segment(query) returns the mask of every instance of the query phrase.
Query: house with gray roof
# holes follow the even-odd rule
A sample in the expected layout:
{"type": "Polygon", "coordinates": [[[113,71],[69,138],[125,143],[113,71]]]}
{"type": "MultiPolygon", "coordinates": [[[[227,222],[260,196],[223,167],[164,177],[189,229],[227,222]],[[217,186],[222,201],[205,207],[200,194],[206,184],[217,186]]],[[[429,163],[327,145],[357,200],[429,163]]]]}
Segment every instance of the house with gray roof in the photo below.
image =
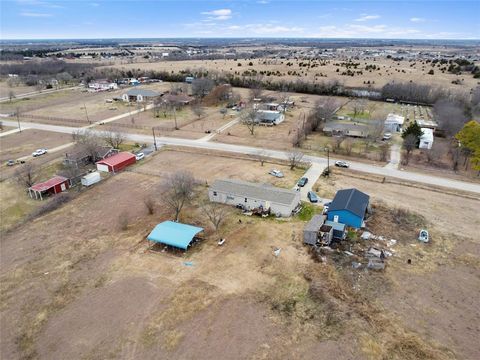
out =
{"type": "Polygon", "coordinates": [[[277,125],[284,121],[285,117],[285,116],[282,112],[274,110],[258,110],[256,114],[256,121],[260,123],[277,125]]]}
{"type": "Polygon", "coordinates": [[[267,184],[253,183],[235,179],[218,179],[209,187],[209,197],[210,201],[222,203],[236,206],[240,205],[244,208],[249,210],[261,207],[264,209],[269,209],[274,215],[285,217],[291,216],[293,211],[300,202],[300,192],[293,190],[280,188],[267,184]]]}
{"type": "Polygon", "coordinates": [[[331,221],[344,224],[353,228],[362,228],[364,224],[364,219],[369,209],[369,196],[361,191],[351,188],[353,189],[344,189],[337,192],[329,207],[327,217],[329,221],[331,221]]]}
{"type": "Polygon", "coordinates": [[[136,88],[132,88],[122,95],[122,97],[123,101],[128,102],[137,102],[152,101],[156,98],[161,96],[161,94],[155,91],[148,89],[136,88]]]}
{"type": "Polygon", "coordinates": [[[335,136],[342,136],[357,137],[364,138],[368,136],[369,130],[368,126],[364,124],[352,123],[347,123],[331,122],[325,124],[323,128],[323,132],[328,135],[335,136]]]}

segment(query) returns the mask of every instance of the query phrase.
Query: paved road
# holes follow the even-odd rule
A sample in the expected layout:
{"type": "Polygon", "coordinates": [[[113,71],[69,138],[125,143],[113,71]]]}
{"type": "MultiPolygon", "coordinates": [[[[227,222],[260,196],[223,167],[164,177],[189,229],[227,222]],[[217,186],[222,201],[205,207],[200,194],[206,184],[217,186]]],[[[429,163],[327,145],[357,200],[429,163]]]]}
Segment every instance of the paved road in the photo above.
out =
{"type": "MultiPolygon", "coordinates": [[[[350,162],[350,168],[355,170],[382,176],[391,177],[408,181],[413,181],[429,185],[438,186],[459,190],[467,191],[480,194],[480,184],[460,181],[436,176],[387,168],[359,162],[350,162]]],[[[288,153],[283,151],[273,150],[265,150],[253,147],[195,140],[169,137],[161,137],[157,139],[157,144],[165,145],[182,146],[231,152],[251,155],[255,155],[264,150],[266,156],[283,160],[288,159],[288,153]]],[[[65,133],[71,133],[79,129],[77,128],[27,122],[20,125],[47,131],[65,133]]],[[[133,134],[127,134],[127,139],[140,143],[152,143],[152,137],[147,135],[133,134]]],[[[327,159],[315,156],[305,156],[304,160],[313,164],[317,164],[324,168],[327,164],[327,159]]],[[[5,126],[15,126],[18,124],[14,121],[3,120],[5,126]]],[[[330,164],[334,163],[337,159],[330,158],[330,164]]]]}

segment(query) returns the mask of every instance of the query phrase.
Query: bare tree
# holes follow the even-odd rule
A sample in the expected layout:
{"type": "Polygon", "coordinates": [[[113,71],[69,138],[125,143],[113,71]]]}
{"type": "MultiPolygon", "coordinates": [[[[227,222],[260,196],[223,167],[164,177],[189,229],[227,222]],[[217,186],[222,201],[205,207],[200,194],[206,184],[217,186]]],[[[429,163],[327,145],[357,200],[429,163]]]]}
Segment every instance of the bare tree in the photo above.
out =
{"type": "Polygon", "coordinates": [[[261,82],[254,82],[250,88],[249,93],[249,98],[250,100],[257,99],[261,98],[263,91],[263,87],[262,89],[261,82]]]}
{"type": "Polygon", "coordinates": [[[178,221],[179,215],[185,204],[190,202],[192,200],[194,192],[195,180],[193,176],[190,172],[182,171],[178,171],[175,173],[166,177],[161,186],[162,188],[162,197],[169,208],[175,212],[175,221],[178,221]]]}
{"type": "Polygon", "coordinates": [[[417,145],[417,137],[413,134],[409,134],[404,138],[403,143],[403,147],[405,151],[405,164],[408,165],[411,153],[416,147],[417,145]]]}
{"type": "Polygon", "coordinates": [[[461,130],[464,125],[468,120],[466,112],[465,106],[460,103],[449,100],[439,100],[434,104],[433,111],[435,119],[438,123],[440,129],[444,130],[446,135],[449,137],[453,137],[457,132],[461,130]]]}
{"type": "Polygon", "coordinates": [[[121,131],[117,128],[112,128],[108,130],[104,132],[103,131],[102,137],[106,144],[110,145],[111,146],[116,149],[117,149],[123,144],[126,139],[126,134],[121,131]]]}
{"type": "Polygon", "coordinates": [[[15,173],[15,177],[18,183],[22,186],[26,188],[29,188],[34,185],[37,179],[37,170],[35,166],[30,162],[21,165],[16,169],[15,173]]]}
{"type": "Polygon", "coordinates": [[[10,102],[16,97],[14,92],[13,90],[9,90],[8,95],[9,99],[9,103],[10,102]]]}
{"type": "Polygon", "coordinates": [[[256,127],[258,124],[257,114],[257,110],[253,108],[249,108],[243,110],[240,115],[241,121],[241,123],[245,125],[248,129],[251,135],[253,136],[255,132],[256,127]]]}
{"type": "Polygon", "coordinates": [[[92,161],[96,161],[98,158],[98,151],[102,144],[102,140],[98,134],[98,133],[92,131],[88,129],[79,129],[72,132],[72,137],[76,144],[91,157],[92,161]]]}
{"type": "Polygon", "coordinates": [[[213,80],[212,80],[208,78],[198,78],[193,80],[192,85],[192,93],[193,95],[202,99],[212,90],[215,84],[214,84],[213,80]]]}
{"type": "Polygon", "coordinates": [[[205,110],[203,106],[200,103],[196,102],[193,104],[192,104],[191,108],[193,112],[198,118],[199,119],[205,114],[205,110]]]}
{"type": "Polygon", "coordinates": [[[3,131],[4,129],[3,123],[4,122],[0,121],[0,130],[3,131]]]}
{"type": "Polygon", "coordinates": [[[387,143],[382,143],[379,148],[380,148],[380,161],[386,161],[388,160],[388,156],[390,149],[390,145],[387,143]]]}
{"type": "Polygon", "coordinates": [[[341,148],[342,143],[343,143],[346,138],[346,136],[344,135],[337,135],[332,137],[332,149],[334,153],[337,153],[341,148]]]}
{"type": "Polygon", "coordinates": [[[149,215],[153,215],[155,211],[155,203],[154,199],[150,196],[146,196],[143,201],[145,206],[147,210],[149,215]]]}
{"type": "Polygon", "coordinates": [[[228,215],[228,209],[225,205],[214,202],[205,202],[201,207],[206,218],[211,222],[215,229],[217,231],[228,215]]]}
{"type": "Polygon", "coordinates": [[[346,154],[350,156],[352,152],[353,148],[353,146],[354,142],[352,138],[348,137],[347,137],[344,142],[344,146],[346,153],[346,154]]]}
{"type": "Polygon", "coordinates": [[[316,131],[322,128],[325,123],[331,121],[332,118],[337,110],[339,106],[338,101],[332,98],[327,98],[327,100],[320,100],[316,102],[314,108],[309,116],[309,121],[311,125],[311,130],[316,131]]]}
{"type": "Polygon", "coordinates": [[[261,149],[263,150],[259,150],[256,154],[256,157],[259,161],[262,167],[263,166],[264,166],[265,161],[267,160],[267,156],[266,151],[265,149],[261,149]]]}
{"type": "Polygon", "coordinates": [[[362,98],[358,99],[355,99],[352,103],[353,116],[354,120],[359,114],[363,114],[365,111],[367,104],[367,100],[362,98]]]}
{"type": "Polygon", "coordinates": [[[287,155],[288,160],[290,165],[290,169],[292,170],[299,165],[299,164],[302,160],[304,155],[301,151],[295,150],[291,150],[287,155]]]}
{"type": "Polygon", "coordinates": [[[366,106],[366,111],[368,112],[369,118],[372,118],[372,115],[375,111],[377,107],[377,104],[375,102],[371,101],[369,101],[366,106]]]}

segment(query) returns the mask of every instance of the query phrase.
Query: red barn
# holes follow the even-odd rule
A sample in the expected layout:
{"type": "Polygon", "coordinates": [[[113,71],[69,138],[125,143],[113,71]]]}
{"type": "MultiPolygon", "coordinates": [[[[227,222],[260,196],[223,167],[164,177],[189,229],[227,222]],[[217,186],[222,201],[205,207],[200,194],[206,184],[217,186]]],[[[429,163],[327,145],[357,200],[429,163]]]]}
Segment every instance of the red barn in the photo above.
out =
{"type": "Polygon", "coordinates": [[[47,195],[60,193],[68,189],[70,185],[69,179],[62,176],[56,176],[51,179],[42,183],[38,183],[29,188],[29,194],[32,199],[35,195],[35,199],[40,198],[42,201],[44,195],[47,195]]]}
{"type": "Polygon", "coordinates": [[[96,162],[97,170],[105,172],[111,172],[115,173],[122,170],[128,166],[133,164],[136,162],[136,158],[134,154],[127,152],[121,152],[117,154],[96,162]]]}

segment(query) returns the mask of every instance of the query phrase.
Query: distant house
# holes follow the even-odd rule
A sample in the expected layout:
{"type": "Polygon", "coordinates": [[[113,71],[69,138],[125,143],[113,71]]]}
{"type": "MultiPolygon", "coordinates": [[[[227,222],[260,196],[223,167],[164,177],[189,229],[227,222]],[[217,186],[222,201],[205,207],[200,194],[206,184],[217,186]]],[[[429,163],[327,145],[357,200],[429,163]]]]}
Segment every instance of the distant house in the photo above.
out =
{"type": "Polygon", "coordinates": [[[185,82],[190,84],[196,79],[192,76],[189,76],[185,77],[185,82]]]}
{"type": "Polygon", "coordinates": [[[324,133],[331,136],[344,136],[366,138],[369,132],[368,126],[360,124],[341,123],[331,122],[324,125],[323,130],[324,133]]]}
{"type": "Polygon", "coordinates": [[[29,188],[29,196],[32,198],[43,200],[44,197],[50,195],[60,193],[66,190],[70,187],[70,183],[68,178],[61,176],[55,176],[47,181],[35,184],[29,188]]]}
{"type": "Polygon", "coordinates": [[[253,183],[240,180],[228,179],[216,180],[209,189],[209,197],[210,201],[218,202],[236,206],[240,205],[246,209],[254,209],[262,207],[264,210],[270,209],[270,211],[278,216],[288,217],[292,215],[293,210],[297,207],[300,202],[300,192],[294,190],[279,188],[273,186],[269,184],[265,184],[253,183]]]}
{"type": "Polygon", "coordinates": [[[426,128],[431,129],[434,131],[437,129],[438,125],[435,121],[432,120],[416,119],[416,123],[422,128],[426,128]]]}
{"type": "Polygon", "coordinates": [[[152,101],[157,98],[161,96],[161,94],[155,91],[148,89],[134,88],[136,89],[130,89],[124,94],[122,96],[123,101],[128,102],[141,102],[152,101]]]}
{"type": "Polygon", "coordinates": [[[99,161],[96,164],[98,172],[99,171],[116,173],[133,164],[136,162],[136,158],[134,154],[127,152],[121,152],[119,153],[99,161]]]}
{"type": "Polygon", "coordinates": [[[363,227],[365,217],[369,208],[369,196],[366,194],[356,189],[344,189],[338,191],[330,205],[327,216],[328,220],[337,223],[341,223],[354,228],[359,228],[363,227]]]}
{"type": "Polygon", "coordinates": [[[118,153],[118,150],[112,148],[107,146],[98,146],[93,149],[88,150],[83,147],[79,146],[75,146],[70,152],[66,153],[63,161],[64,165],[72,166],[78,168],[85,166],[89,164],[93,164],[97,161],[101,160],[118,153]]]}
{"type": "Polygon", "coordinates": [[[278,111],[270,110],[258,110],[256,113],[256,118],[257,122],[277,125],[283,122],[285,118],[285,116],[282,112],[278,111]]]}
{"type": "Polygon", "coordinates": [[[405,117],[391,113],[389,114],[388,114],[386,119],[384,125],[385,130],[391,132],[397,132],[401,131],[403,125],[405,120],[405,117]]]}
{"type": "Polygon", "coordinates": [[[183,94],[174,94],[168,93],[170,94],[166,94],[161,98],[164,102],[169,104],[186,105],[190,104],[194,99],[190,96],[183,94]]]}
{"type": "Polygon", "coordinates": [[[434,140],[433,130],[430,128],[421,128],[421,129],[423,133],[421,137],[420,136],[419,147],[421,149],[431,149],[433,144],[434,140]]]}
{"type": "Polygon", "coordinates": [[[114,90],[118,89],[118,85],[116,83],[103,79],[104,80],[99,80],[93,81],[88,84],[88,88],[93,89],[99,91],[103,91],[114,90]]]}

